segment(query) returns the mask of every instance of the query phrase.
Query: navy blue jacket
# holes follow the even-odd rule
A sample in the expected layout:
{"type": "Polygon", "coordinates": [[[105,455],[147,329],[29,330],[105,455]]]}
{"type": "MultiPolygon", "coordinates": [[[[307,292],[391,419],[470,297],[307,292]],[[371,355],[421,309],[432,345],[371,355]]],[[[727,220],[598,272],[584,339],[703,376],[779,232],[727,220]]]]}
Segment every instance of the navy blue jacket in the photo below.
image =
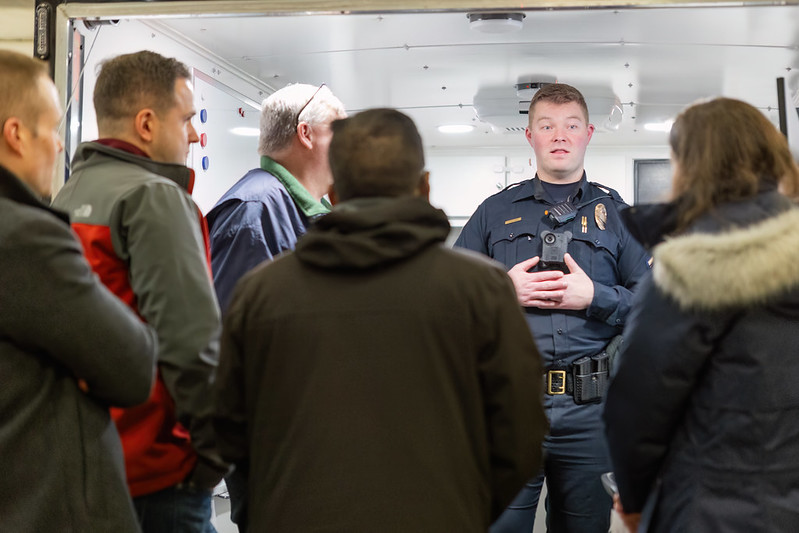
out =
{"type": "Polygon", "coordinates": [[[541,232],[547,230],[556,232],[571,231],[572,238],[567,251],[594,282],[594,299],[586,310],[577,311],[545,310],[534,308],[524,308],[526,318],[547,366],[563,367],[582,357],[598,354],[613,337],[620,333],[631,307],[632,289],[648,268],[648,253],[630,234],[620,219],[618,211],[626,205],[615,190],[587,182],[584,174],[573,203],[577,206],[577,214],[573,220],[557,228],[545,213],[552,205],[537,177],[506,189],[486,199],[479,207],[464,227],[455,245],[483,253],[501,262],[509,269],[518,263],[542,253],[541,232]],[[598,224],[602,210],[608,214],[602,230],[598,224]]]}
{"type": "Polygon", "coordinates": [[[222,312],[226,311],[234,287],[242,275],[265,260],[271,259],[285,251],[294,249],[298,238],[305,233],[310,220],[328,211],[328,206],[313,199],[286,169],[267,157],[262,157],[261,167],[251,170],[223,195],[207,216],[211,249],[211,261],[215,287],[222,312]]]}

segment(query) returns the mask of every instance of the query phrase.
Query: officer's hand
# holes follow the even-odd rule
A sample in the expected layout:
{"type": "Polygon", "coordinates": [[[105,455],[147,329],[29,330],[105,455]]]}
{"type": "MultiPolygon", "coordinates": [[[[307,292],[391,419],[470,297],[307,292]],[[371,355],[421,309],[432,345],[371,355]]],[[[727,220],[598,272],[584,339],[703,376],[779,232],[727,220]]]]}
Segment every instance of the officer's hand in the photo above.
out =
{"type": "Polygon", "coordinates": [[[528,307],[552,307],[553,301],[561,301],[565,294],[566,285],[564,281],[565,275],[559,271],[527,272],[538,264],[540,258],[537,256],[517,264],[507,272],[513,283],[520,305],[528,307]]]}
{"type": "Polygon", "coordinates": [[[566,283],[566,290],[562,300],[553,307],[557,309],[580,310],[586,309],[592,302],[594,294],[594,286],[592,281],[584,271],[579,266],[569,253],[564,254],[564,262],[568,268],[570,273],[565,275],[563,279],[566,283]]]}

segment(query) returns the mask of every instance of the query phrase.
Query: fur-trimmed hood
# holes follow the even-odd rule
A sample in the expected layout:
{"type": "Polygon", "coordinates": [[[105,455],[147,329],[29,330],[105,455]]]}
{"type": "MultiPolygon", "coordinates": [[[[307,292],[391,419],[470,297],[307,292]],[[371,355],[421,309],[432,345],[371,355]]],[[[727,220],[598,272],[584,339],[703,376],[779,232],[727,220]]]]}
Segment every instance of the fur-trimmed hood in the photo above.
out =
{"type": "Polygon", "coordinates": [[[692,308],[711,310],[764,303],[789,290],[799,288],[799,209],[793,208],[754,224],[720,233],[693,233],[668,239],[653,249],[654,260],[653,273],[655,285],[675,299],[683,309],[692,308]]]}

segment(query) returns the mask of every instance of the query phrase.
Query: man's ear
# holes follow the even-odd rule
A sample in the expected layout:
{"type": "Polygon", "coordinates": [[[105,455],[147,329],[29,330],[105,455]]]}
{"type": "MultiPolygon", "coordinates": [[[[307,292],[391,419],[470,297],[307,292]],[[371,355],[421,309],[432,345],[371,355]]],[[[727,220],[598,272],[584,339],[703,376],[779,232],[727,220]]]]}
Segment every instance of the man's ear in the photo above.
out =
{"type": "Polygon", "coordinates": [[[312,149],[313,147],[312,129],[311,126],[304,122],[300,122],[295,133],[299,141],[304,147],[308,149],[312,149]]]}
{"type": "Polygon", "coordinates": [[[2,132],[3,140],[8,146],[10,150],[19,155],[22,155],[23,149],[23,138],[24,134],[22,130],[22,124],[19,118],[15,117],[9,117],[3,125],[2,132]]]}
{"type": "Polygon", "coordinates": [[[152,109],[144,108],[137,113],[134,118],[134,127],[136,134],[141,140],[144,143],[149,144],[153,139],[153,132],[156,126],[156,114],[152,109]]]}
{"type": "Polygon", "coordinates": [[[429,171],[426,171],[421,174],[417,187],[416,191],[416,195],[424,198],[429,201],[430,188],[429,179],[429,171]]]}
{"type": "Polygon", "coordinates": [[[335,205],[339,202],[338,201],[337,195],[333,184],[332,183],[329,187],[328,193],[328,197],[331,204],[331,205],[335,205]]]}
{"type": "Polygon", "coordinates": [[[532,133],[529,126],[525,129],[525,137],[528,143],[531,147],[535,148],[532,136],[532,133]]]}
{"type": "Polygon", "coordinates": [[[595,130],[595,129],[594,125],[589,123],[586,128],[588,141],[590,142],[590,141],[595,130]]]}

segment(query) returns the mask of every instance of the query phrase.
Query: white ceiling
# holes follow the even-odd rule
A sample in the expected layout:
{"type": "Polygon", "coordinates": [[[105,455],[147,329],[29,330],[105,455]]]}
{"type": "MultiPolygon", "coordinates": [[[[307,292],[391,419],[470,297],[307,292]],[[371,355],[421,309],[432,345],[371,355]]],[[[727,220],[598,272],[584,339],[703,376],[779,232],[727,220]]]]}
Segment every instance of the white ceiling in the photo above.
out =
{"type": "Polygon", "coordinates": [[[418,123],[428,146],[480,146],[517,145],[525,141],[518,132],[505,133],[505,126],[525,127],[526,117],[518,114],[519,102],[514,86],[518,82],[555,79],[575,85],[588,97],[593,120],[600,126],[608,113],[613,96],[622,103],[623,119],[617,132],[600,128],[592,143],[607,145],[638,145],[663,144],[666,135],[644,131],[643,123],[670,119],[683,107],[699,98],[722,95],[743,99],[761,108],[777,122],[775,78],[784,75],[795,89],[793,69],[799,71],[799,6],[612,9],[527,11],[522,31],[504,34],[485,34],[470,30],[466,12],[350,15],[265,16],[169,18],[161,22],[277,89],[291,82],[327,83],[351,111],[383,105],[406,110],[418,123]],[[444,136],[434,129],[439,124],[470,123],[478,126],[474,133],[444,136]],[[493,104],[493,128],[475,116],[475,100],[493,104]]]}
{"type": "MultiPolygon", "coordinates": [[[[720,95],[741,98],[759,107],[777,123],[775,78],[785,76],[791,93],[796,96],[799,82],[799,5],[731,6],[727,7],[667,7],[661,8],[526,10],[523,30],[506,34],[482,34],[469,29],[466,11],[449,12],[273,16],[176,16],[157,19],[156,24],[167,26],[277,89],[290,82],[327,83],[351,111],[380,105],[404,109],[417,122],[428,147],[467,146],[524,146],[520,131],[526,122],[513,86],[520,82],[555,79],[578,86],[588,98],[592,119],[599,127],[592,144],[616,146],[665,144],[665,134],[644,131],[644,123],[667,120],[696,99],[720,95]],[[614,98],[621,104],[624,119],[616,132],[603,126],[614,98]],[[473,123],[477,129],[470,134],[446,135],[436,132],[438,124],[473,123]],[[491,116],[476,117],[475,105],[483,104],[491,116]]],[[[2,39],[6,46],[29,50],[34,0],[0,0],[2,39]]]]}

